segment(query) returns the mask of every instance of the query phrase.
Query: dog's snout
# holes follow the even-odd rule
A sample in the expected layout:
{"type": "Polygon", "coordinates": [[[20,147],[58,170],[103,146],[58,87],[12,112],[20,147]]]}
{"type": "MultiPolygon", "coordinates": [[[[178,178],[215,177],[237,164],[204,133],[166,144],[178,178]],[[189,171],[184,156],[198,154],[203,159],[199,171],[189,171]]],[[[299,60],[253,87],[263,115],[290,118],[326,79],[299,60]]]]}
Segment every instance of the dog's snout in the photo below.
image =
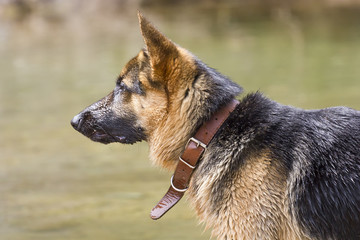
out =
{"type": "Polygon", "coordinates": [[[83,122],[83,118],[82,114],[77,114],[79,115],[74,116],[72,120],[71,121],[71,125],[72,125],[74,129],[79,130],[81,126],[82,120],[83,122]]]}

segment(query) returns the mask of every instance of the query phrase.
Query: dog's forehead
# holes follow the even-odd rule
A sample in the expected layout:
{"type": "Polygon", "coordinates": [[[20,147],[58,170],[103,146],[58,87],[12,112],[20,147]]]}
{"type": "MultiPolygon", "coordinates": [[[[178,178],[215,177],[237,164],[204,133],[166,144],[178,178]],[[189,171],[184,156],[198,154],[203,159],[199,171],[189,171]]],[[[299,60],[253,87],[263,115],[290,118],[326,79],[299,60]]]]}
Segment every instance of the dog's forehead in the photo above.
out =
{"type": "Polygon", "coordinates": [[[137,56],[133,58],[125,65],[125,66],[122,70],[120,74],[121,77],[124,78],[129,75],[132,75],[134,71],[137,71],[139,66],[138,59],[137,61],[137,56]]]}
{"type": "Polygon", "coordinates": [[[148,60],[148,56],[145,49],[142,49],[138,54],[138,55],[134,57],[129,61],[127,63],[120,73],[120,76],[124,77],[130,74],[137,73],[141,67],[146,62],[147,64],[148,60]]]}

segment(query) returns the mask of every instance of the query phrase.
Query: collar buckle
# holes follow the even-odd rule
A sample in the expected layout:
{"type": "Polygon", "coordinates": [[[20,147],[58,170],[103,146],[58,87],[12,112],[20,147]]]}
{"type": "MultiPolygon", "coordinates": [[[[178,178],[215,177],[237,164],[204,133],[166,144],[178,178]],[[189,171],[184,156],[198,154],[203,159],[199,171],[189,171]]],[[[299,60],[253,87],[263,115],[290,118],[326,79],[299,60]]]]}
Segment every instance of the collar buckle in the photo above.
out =
{"type": "Polygon", "coordinates": [[[191,141],[195,143],[196,143],[196,144],[197,149],[200,145],[205,151],[207,147],[207,146],[206,144],[197,139],[193,137],[191,137],[188,141],[185,148],[189,145],[191,141]]]}

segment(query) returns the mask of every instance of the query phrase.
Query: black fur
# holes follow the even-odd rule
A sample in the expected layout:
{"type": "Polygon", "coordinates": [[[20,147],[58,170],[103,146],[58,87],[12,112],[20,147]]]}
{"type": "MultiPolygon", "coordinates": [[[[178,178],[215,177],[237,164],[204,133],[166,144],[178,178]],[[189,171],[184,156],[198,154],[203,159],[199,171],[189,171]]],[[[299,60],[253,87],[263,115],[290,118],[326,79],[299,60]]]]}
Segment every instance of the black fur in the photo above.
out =
{"type": "Polygon", "coordinates": [[[196,74],[192,83],[192,88],[196,91],[198,96],[196,105],[191,109],[197,113],[192,120],[198,123],[192,131],[196,131],[198,126],[199,126],[210,118],[212,114],[229,102],[232,99],[239,95],[243,90],[240,86],[233,82],[231,80],[214,69],[207,66],[206,64],[199,60],[196,60],[197,74],[196,74]],[[200,90],[196,89],[196,84],[201,81],[206,81],[206,86],[202,85],[200,90]]]}
{"type": "Polygon", "coordinates": [[[121,117],[111,108],[115,95],[119,95],[119,97],[123,102],[127,100],[132,93],[127,87],[120,82],[118,86],[109,95],[88,107],[72,119],[71,124],[77,130],[94,141],[106,144],[116,142],[128,144],[132,144],[147,139],[143,128],[136,125],[136,116],[130,112],[132,111],[122,112],[121,117]]]}

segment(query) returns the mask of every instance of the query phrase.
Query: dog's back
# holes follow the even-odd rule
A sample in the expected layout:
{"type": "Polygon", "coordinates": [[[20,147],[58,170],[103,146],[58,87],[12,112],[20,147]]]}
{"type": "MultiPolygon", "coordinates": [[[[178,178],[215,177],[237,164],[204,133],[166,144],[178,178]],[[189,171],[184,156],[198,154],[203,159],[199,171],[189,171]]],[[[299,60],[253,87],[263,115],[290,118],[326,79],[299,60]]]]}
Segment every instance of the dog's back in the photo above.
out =
{"type": "Polygon", "coordinates": [[[291,205],[290,206],[293,215],[307,233],[321,239],[360,239],[360,119],[360,112],[344,107],[337,107],[314,111],[304,111],[296,114],[296,121],[285,125],[289,127],[288,131],[292,136],[284,140],[292,145],[293,155],[286,160],[290,162],[289,188],[291,205]]]}

